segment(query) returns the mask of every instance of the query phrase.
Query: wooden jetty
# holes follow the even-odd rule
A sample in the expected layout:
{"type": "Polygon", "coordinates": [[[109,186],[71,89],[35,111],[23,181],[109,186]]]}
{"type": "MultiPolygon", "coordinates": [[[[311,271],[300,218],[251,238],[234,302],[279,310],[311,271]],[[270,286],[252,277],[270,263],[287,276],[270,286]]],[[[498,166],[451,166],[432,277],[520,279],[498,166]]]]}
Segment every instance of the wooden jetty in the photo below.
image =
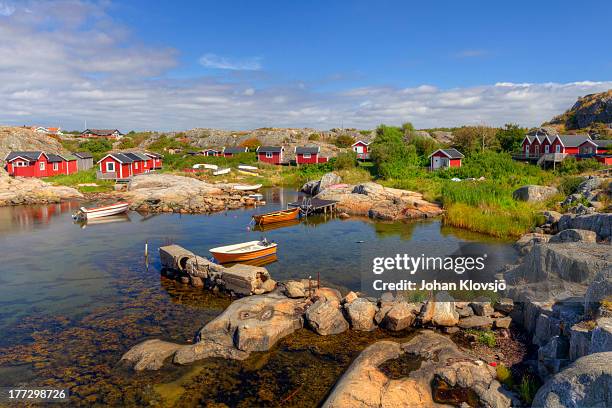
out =
{"type": "Polygon", "coordinates": [[[288,208],[300,208],[301,213],[306,216],[315,213],[331,214],[336,211],[336,206],[339,201],[333,200],[326,200],[315,198],[309,197],[305,197],[300,201],[293,202],[288,204],[288,208]]]}

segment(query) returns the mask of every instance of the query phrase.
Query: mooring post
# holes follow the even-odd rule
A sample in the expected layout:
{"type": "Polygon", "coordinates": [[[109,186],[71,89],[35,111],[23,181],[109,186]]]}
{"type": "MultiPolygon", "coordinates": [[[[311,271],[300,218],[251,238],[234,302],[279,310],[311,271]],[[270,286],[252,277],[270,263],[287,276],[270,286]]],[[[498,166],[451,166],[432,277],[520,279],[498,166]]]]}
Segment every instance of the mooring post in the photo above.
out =
{"type": "Polygon", "coordinates": [[[312,276],[309,276],[308,281],[309,279],[308,291],[309,295],[309,299],[312,295],[311,290],[311,280],[312,276]]]}
{"type": "Polygon", "coordinates": [[[149,240],[145,241],[144,254],[145,258],[148,258],[148,241],[149,240]]]}
{"type": "Polygon", "coordinates": [[[320,271],[317,271],[317,289],[320,289],[320,271]]]}

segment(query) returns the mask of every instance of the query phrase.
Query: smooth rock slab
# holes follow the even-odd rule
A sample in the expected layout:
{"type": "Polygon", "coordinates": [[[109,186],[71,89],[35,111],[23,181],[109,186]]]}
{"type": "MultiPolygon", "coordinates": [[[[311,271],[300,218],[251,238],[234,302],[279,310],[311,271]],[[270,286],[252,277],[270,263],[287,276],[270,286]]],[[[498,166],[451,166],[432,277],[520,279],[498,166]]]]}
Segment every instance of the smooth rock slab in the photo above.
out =
{"type": "Polygon", "coordinates": [[[490,317],[482,316],[473,316],[465,318],[459,320],[458,325],[460,328],[467,329],[472,329],[470,328],[479,329],[484,329],[491,328],[493,321],[490,317]]]}
{"type": "Polygon", "coordinates": [[[573,229],[565,229],[550,238],[549,243],[575,242],[595,243],[598,235],[594,232],[589,230],[573,229]]]}
{"type": "Polygon", "coordinates": [[[149,370],[157,370],[161,368],[165,360],[171,356],[174,355],[177,350],[182,347],[181,345],[156,339],[145,341],[133,347],[122,356],[121,360],[130,362],[134,365],[133,367],[136,371],[149,370]]]}
{"type": "Polygon", "coordinates": [[[591,346],[590,351],[591,353],[606,352],[612,351],[612,318],[601,318],[597,320],[597,327],[593,331],[591,339],[591,346]]]}

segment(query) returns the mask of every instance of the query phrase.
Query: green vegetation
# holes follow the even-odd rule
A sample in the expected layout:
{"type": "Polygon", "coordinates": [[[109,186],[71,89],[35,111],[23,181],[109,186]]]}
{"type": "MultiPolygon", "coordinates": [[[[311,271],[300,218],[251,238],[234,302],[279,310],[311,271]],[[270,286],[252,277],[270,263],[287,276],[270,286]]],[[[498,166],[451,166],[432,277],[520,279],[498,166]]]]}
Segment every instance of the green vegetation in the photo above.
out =
{"type": "Polygon", "coordinates": [[[512,373],[510,369],[505,366],[505,365],[500,363],[496,368],[496,375],[499,382],[507,386],[508,387],[512,387],[514,382],[513,383],[512,373]]]}
{"type": "Polygon", "coordinates": [[[507,124],[502,128],[498,129],[496,133],[496,138],[498,139],[501,150],[508,152],[512,152],[520,150],[522,141],[523,141],[528,130],[523,128],[516,124],[507,124]]]}
{"type": "Polygon", "coordinates": [[[178,149],[191,150],[196,148],[185,142],[184,139],[185,139],[184,134],[180,133],[173,137],[166,135],[162,135],[159,137],[148,146],[148,149],[152,151],[164,154],[168,149],[178,149]]]}
{"type": "Polygon", "coordinates": [[[240,144],[241,147],[245,147],[249,149],[249,151],[256,151],[258,147],[262,145],[259,139],[255,138],[251,138],[247,139],[241,143],[240,144]]]}
{"type": "Polygon", "coordinates": [[[338,147],[343,148],[350,147],[353,143],[354,145],[355,141],[354,138],[349,135],[344,134],[337,136],[333,143],[338,147]]]}
{"type": "Polygon", "coordinates": [[[561,175],[573,175],[578,174],[589,171],[593,171],[601,169],[605,166],[594,159],[577,160],[573,157],[566,157],[557,167],[556,172],[561,175]]]}
{"type": "Polygon", "coordinates": [[[68,175],[60,175],[44,178],[44,180],[53,184],[73,187],[83,193],[105,192],[113,190],[114,181],[110,180],[96,180],[96,168],[82,171],[68,175]],[[79,184],[92,184],[85,186],[79,186],[79,184]]]}
{"type": "Polygon", "coordinates": [[[524,402],[530,405],[532,403],[535,396],[538,391],[539,385],[533,377],[529,375],[524,375],[522,379],[518,389],[519,395],[524,402]]]}
{"type": "Polygon", "coordinates": [[[321,138],[319,133],[311,133],[308,138],[309,141],[319,141],[320,139],[321,138]]]}
{"type": "Polygon", "coordinates": [[[465,331],[467,332],[465,333],[474,335],[479,343],[487,346],[491,348],[496,346],[496,340],[494,332],[490,330],[480,330],[470,329],[465,331]]]}

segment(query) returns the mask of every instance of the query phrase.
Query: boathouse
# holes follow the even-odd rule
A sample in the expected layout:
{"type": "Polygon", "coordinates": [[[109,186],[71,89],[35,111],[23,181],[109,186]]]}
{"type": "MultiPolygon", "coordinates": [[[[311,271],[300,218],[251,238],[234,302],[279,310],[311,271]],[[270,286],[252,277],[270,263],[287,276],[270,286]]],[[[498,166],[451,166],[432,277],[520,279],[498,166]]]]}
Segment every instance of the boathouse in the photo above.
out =
{"type": "Polygon", "coordinates": [[[283,161],[284,146],[261,146],[256,149],[257,157],[258,161],[273,164],[281,164],[283,161]]]}
{"type": "Polygon", "coordinates": [[[309,164],[324,163],[328,161],[328,157],[320,157],[320,146],[313,146],[309,147],[307,146],[305,147],[296,147],[295,150],[296,164],[309,164]]]}
{"type": "Polygon", "coordinates": [[[39,151],[15,151],[8,154],[5,159],[6,163],[5,168],[9,175],[21,177],[48,177],[58,175],[66,175],[76,173],[78,169],[76,157],[67,154],[61,155],[39,151]]]}
{"type": "Polygon", "coordinates": [[[465,156],[457,150],[453,148],[447,149],[439,149],[434,152],[429,156],[430,160],[430,169],[435,170],[441,168],[461,167],[462,159],[465,156]]]}
{"type": "Polygon", "coordinates": [[[87,129],[81,132],[81,137],[88,138],[104,138],[117,140],[122,138],[123,134],[117,129],[87,129]]]}
{"type": "Polygon", "coordinates": [[[161,169],[163,164],[162,161],[162,155],[155,153],[148,152],[144,152],[144,155],[148,156],[151,160],[152,166],[151,168],[154,170],[157,169],[161,169]]]}
{"type": "Polygon", "coordinates": [[[152,159],[148,156],[142,153],[134,152],[127,152],[123,154],[133,160],[132,165],[132,174],[135,175],[150,172],[153,168],[153,164],[152,159]]]}
{"type": "Polygon", "coordinates": [[[248,147],[235,146],[233,147],[224,147],[223,150],[222,155],[225,157],[231,157],[238,154],[242,154],[248,152],[248,147]]]}
{"type": "Polygon", "coordinates": [[[369,145],[370,143],[360,140],[358,140],[351,146],[353,151],[356,153],[358,159],[363,160],[369,159],[369,145]]]}
{"type": "Polygon", "coordinates": [[[93,156],[88,152],[73,152],[72,155],[74,155],[77,159],[77,163],[78,169],[79,171],[86,170],[87,170],[93,167],[93,156]]]}

